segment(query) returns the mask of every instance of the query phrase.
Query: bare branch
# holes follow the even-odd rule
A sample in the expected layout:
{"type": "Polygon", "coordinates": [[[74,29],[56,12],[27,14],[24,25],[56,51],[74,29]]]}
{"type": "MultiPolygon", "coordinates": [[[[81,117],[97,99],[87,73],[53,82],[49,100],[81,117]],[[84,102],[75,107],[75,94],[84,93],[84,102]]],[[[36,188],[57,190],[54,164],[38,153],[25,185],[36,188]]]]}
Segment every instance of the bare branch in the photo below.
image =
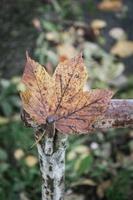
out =
{"type": "MultiPolygon", "coordinates": [[[[64,189],[65,169],[65,153],[67,145],[67,135],[58,133],[58,134],[53,135],[53,137],[49,137],[45,135],[42,140],[38,143],[37,142],[37,146],[39,157],[40,167],[42,178],[42,200],[63,200],[64,198],[64,189]]],[[[36,131],[36,135],[38,134],[36,131]]]]}
{"type": "Polygon", "coordinates": [[[118,99],[112,99],[106,112],[103,118],[98,121],[93,125],[94,129],[100,129],[117,128],[124,128],[128,127],[133,128],[133,99],[122,100],[118,99]]]}

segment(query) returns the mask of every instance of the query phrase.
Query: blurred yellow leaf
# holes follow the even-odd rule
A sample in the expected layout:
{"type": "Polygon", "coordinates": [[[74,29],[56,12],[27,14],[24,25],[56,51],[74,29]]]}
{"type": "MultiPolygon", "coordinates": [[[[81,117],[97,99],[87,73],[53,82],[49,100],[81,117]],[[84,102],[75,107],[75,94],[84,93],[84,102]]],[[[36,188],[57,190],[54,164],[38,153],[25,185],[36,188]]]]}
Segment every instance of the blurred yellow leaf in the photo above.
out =
{"type": "Polygon", "coordinates": [[[71,183],[71,187],[73,187],[77,186],[82,185],[95,186],[96,185],[96,181],[95,183],[92,179],[82,179],[84,180],[80,180],[72,184],[71,183]]]}
{"type": "Polygon", "coordinates": [[[109,35],[113,38],[117,40],[125,40],[126,38],[126,33],[125,32],[122,28],[118,27],[114,27],[116,28],[113,28],[109,31],[109,35]]]}
{"type": "Polygon", "coordinates": [[[67,155],[67,160],[72,161],[70,160],[74,160],[77,156],[75,151],[70,151],[67,155]]]}
{"type": "Polygon", "coordinates": [[[80,145],[78,146],[73,150],[77,153],[82,154],[87,154],[88,156],[89,152],[89,148],[86,146],[84,145],[80,145]]]}
{"type": "Polygon", "coordinates": [[[91,22],[91,27],[94,29],[101,29],[107,26],[107,25],[106,21],[100,19],[96,19],[91,22]]]}
{"type": "Polygon", "coordinates": [[[79,154],[83,155],[81,154],[85,155],[89,155],[89,148],[87,146],[83,145],[80,145],[76,147],[71,151],[67,154],[67,158],[68,160],[72,160],[76,158],[78,153],[79,154]]]}
{"type": "Polygon", "coordinates": [[[59,34],[58,32],[47,32],[46,34],[46,38],[48,41],[59,42],[60,39],[59,34]]]}
{"type": "Polygon", "coordinates": [[[16,160],[20,160],[24,155],[24,151],[21,149],[16,149],[14,152],[14,156],[16,160]]]}
{"type": "Polygon", "coordinates": [[[123,58],[131,56],[133,53],[133,41],[123,40],[125,41],[119,41],[112,47],[111,52],[112,54],[117,55],[123,58]]]}
{"type": "Polygon", "coordinates": [[[30,155],[25,158],[25,162],[28,167],[32,167],[36,165],[38,161],[38,159],[34,156],[30,155]]]}
{"type": "Polygon", "coordinates": [[[9,121],[9,118],[4,117],[0,117],[0,125],[6,124],[9,123],[10,119],[9,121]]]}
{"type": "Polygon", "coordinates": [[[41,24],[39,19],[38,18],[34,18],[32,21],[33,26],[39,31],[41,30],[41,24]]]}
{"type": "Polygon", "coordinates": [[[122,1],[118,0],[110,1],[112,0],[104,0],[98,4],[98,6],[99,10],[106,11],[121,11],[123,7],[123,5],[122,1]]]}

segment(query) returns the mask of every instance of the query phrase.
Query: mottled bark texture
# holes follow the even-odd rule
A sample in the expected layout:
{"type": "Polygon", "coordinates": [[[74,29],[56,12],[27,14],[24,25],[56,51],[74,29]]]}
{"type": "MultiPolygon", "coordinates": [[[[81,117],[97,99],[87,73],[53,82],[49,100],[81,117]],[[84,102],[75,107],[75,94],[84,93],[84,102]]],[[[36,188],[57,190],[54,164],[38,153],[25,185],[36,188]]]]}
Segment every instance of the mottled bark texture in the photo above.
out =
{"type": "MultiPolygon", "coordinates": [[[[58,133],[54,133],[56,134],[50,137],[45,135],[41,141],[37,144],[38,151],[40,164],[40,168],[42,176],[42,200],[63,200],[64,198],[64,188],[65,168],[65,153],[67,145],[67,136],[63,134],[58,133]]],[[[36,135],[38,134],[37,132],[36,135]]]]}
{"type": "Polygon", "coordinates": [[[124,128],[128,127],[133,128],[133,101],[132,99],[122,100],[116,99],[112,99],[106,112],[105,111],[104,117],[100,119],[96,122],[93,125],[94,130],[96,129],[100,129],[117,128],[124,128]]]}

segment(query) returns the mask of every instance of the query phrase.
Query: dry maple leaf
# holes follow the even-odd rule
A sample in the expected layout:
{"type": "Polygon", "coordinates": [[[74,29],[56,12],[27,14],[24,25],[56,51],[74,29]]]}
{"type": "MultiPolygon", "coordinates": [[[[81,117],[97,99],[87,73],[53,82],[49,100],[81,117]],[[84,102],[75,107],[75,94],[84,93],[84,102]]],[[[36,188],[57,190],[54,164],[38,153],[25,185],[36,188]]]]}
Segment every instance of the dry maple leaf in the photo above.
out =
{"type": "Polygon", "coordinates": [[[85,66],[81,54],[73,58],[60,63],[57,67],[52,78],[46,71],[45,68],[33,60],[27,55],[27,60],[24,72],[22,78],[22,82],[25,86],[25,91],[22,91],[20,94],[22,100],[23,108],[25,112],[27,117],[25,118],[30,125],[31,123],[39,125],[46,125],[52,124],[52,127],[54,127],[59,131],[63,133],[85,133],[89,132],[93,130],[92,126],[94,122],[104,115],[104,113],[106,110],[113,94],[111,90],[96,89],[88,91],[83,91],[83,88],[88,76],[86,67],[85,66]]]}

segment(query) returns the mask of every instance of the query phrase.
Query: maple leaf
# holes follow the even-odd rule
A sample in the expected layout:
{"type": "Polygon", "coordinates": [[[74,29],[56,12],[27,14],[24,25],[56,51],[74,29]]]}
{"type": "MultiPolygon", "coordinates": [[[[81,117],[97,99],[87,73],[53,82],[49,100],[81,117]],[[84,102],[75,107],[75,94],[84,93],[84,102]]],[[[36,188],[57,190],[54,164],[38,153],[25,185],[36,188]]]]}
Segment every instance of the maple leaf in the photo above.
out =
{"type": "Polygon", "coordinates": [[[31,120],[35,124],[39,125],[44,124],[42,125],[54,124],[54,127],[59,131],[63,133],[85,133],[89,132],[93,130],[93,123],[103,116],[107,108],[111,98],[113,94],[111,90],[97,89],[87,91],[83,91],[83,88],[88,76],[87,70],[84,64],[81,54],[69,60],[59,63],[52,78],[46,71],[45,68],[38,63],[31,59],[27,53],[27,60],[22,78],[22,82],[25,86],[25,90],[20,93],[24,110],[28,117],[26,119],[27,123],[31,124],[31,120]]]}

